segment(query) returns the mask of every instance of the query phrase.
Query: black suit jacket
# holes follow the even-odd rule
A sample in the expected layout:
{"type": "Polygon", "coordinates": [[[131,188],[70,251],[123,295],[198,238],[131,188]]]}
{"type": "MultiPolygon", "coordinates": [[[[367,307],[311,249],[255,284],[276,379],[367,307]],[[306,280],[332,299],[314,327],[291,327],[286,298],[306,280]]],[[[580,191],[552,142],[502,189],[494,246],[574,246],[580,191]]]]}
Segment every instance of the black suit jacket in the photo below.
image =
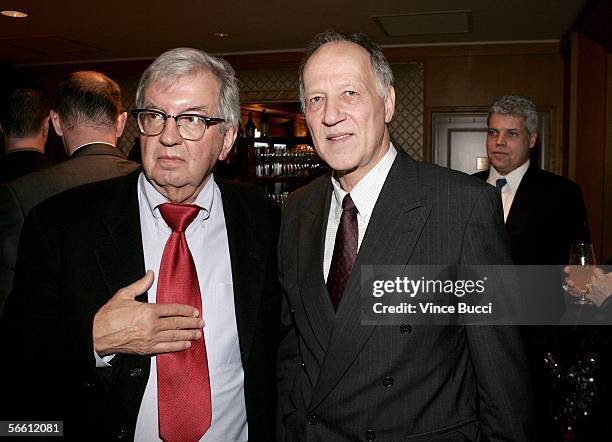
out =
{"type": "MultiPolygon", "coordinates": [[[[551,370],[544,362],[549,353],[554,355],[564,376],[568,367],[575,363],[575,357],[586,350],[580,348],[585,337],[591,333],[591,329],[584,327],[578,328],[541,326],[537,324],[555,324],[560,321],[571,324],[580,318],[580,309],[566,302],[566,296],[561,289],[564,276],[560,266],[568,264],[570,247],[573,242],[590,240],[585,206],[579,186],[569,179],[529,166],[519,185],[506,221],[506,228],[510,238],[512,259],[523,273],[523,291],[528,294],[525,314],[535,314],[535,326],[522,327],[521,331],[526,347],[530,369],[534,383],[534,395],[540,440],[552,440],[560,437],[559,423],[552,419],[551,414],[559,414],[562,402],[569,393],[555,390],[551,381],[551,370]],[[546,281],[549,287],[559,287],[559,290],[540,291],[529,286],[531,281],[546,281]],[[528,265],[548,267],[523,267],[528,265]]],[[[475,174],[478,178],[487,181],[489,170],[475,174]]],[[[597,433],[598,429],[592,419],[587,425],[597,433]]]]}
{"type": "Polygon", "coordinates": [[[361,324],[360,265],[399,265],[508,264],[510,260],[505,239],[500,200],[493,188],[463,174],[446,169],[413,161],[400,149],[377,201],[343,297],[336,314],[330,302],[323,275],[323,252],[332,188],[328,175],[291,194],[284,206],[279,245],[279,274],[284,292],[283,323],[291,329],[280,345],[278,438],[289,441],[416,440],[439,441],[490,440],[527,440],[529,431],[530,403],[529,381],[522,347],[516,328],[483,326],[430,326],[406,324],[393,326],[361,324]]]}
{"type": "Polygon", "coordinates": [[[0,158],[0,183],[6,182],[27,174],[49,167],[55,164],[55,163],[47,158],[44,153],[36,150],[17,150],[9,152],[0,158]]]}
{"type": "Polygon", "coordinates": [[[69,160],[43,170],[35,172],[11,181],[0,186],[0,316],[2,315],[3,305],[12,288],[19,236],[26,216],[32,207],[50,197],[68,189],[89,183],[108,179],[127,174],[137,168],[138,164],[127,160],[117,148],[106,144],[98,143],[93,143],[83,146],[77,150],[69,160]]]}
{"type": "MultiPolygon", "coordinates": [[[[138,170],[124,177],[80,187],[50,199],[31,210],[24,226],[17,265],[14,290],[7,304],[1,335],[12,354],[5,362],[12,371],[7,388],[14,393],[2,402],[12,407],[3,414],[14,418],[65,419],[65,433],[73,438],[110,440],[133,437],[137,414],[149,374],[150,356],[118,354],[113,360],[112,368],[96,369],[93,352],[92,325],[95,313],[117,291],[145,274],[137,195],[138,170]]],[[[280,210],[258,190],[253,187],[216,179],[221,191],[231,259],[236,318],[245,379],[245,397],[250,440],[270,440],[273,434],[275,402],[275,360],[278,346],[280,294],[276,273],[276,248],[280,210]]],[[[138,298],[146,303],[146,293],[138,298]]],[[[215,260],[214,249],[209,256],[215,260]]]]}
{"type": "MultiPolygon", "coordinates": [[[[514,263],[522,265],[563,265],[568,263],[570,246],[575,241],[589,241],[589,233],[585,206],[579,186],[568,179],[534,167],[529,166],[516,192],[506,223],[511,245],[511,253],[514,263]]],[[[489,170],[474,175],[487,181],[489,170]]]]}

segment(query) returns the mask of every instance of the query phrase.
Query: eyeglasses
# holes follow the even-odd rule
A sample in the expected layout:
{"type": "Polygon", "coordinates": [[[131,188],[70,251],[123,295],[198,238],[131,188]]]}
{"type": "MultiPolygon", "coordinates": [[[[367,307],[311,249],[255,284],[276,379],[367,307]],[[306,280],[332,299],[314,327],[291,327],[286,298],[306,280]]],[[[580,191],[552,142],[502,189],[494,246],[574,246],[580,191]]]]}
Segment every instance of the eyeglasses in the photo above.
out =
{"type": "Polygon", "coordinates": [[[168,115],[161,111],[146,109],[135,109],[130,112],[136,117],[140,131],[143,135],[150,136],[155,136],[160,134],[164,129],[168,118],[172,118],[175,120],[177,127],[179,133],[184,140],[197,141],[203,137],[208,126],[226,121],[224,119],[188,113],[176,115],[168,115]]]}

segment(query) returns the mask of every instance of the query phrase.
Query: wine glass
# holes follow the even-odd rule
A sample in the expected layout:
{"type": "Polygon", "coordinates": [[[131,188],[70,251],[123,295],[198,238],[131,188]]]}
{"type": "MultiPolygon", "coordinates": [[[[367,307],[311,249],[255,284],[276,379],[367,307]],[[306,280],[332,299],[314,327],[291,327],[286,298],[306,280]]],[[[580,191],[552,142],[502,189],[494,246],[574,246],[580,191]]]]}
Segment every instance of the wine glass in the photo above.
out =
{"type": "Polygon", "coordinates": [[[573,281],[574,285],[572,290],[580,295],[575,301],[576,304],[584,305],[592,303],[587,297],[591,288],[591,280],[595,266],[595,257],[592,244],[584,242],[578,242],[571,245],[570,249],[569,264],[569,278],[573,281]]]}

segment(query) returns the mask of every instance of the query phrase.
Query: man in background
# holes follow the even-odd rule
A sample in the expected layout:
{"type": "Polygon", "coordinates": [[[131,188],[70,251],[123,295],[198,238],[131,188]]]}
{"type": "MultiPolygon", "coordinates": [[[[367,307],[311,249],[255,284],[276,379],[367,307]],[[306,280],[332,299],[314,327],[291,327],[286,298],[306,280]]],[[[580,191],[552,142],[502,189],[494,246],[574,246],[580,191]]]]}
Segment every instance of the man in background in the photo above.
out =
{"type": "Polygon", "coordinates": [[[589,240],[586,211],[580,188],[573,182],[568,179],[540,169],[529,160],[529,152],[535,145],[537,138],[538,117],[535,105],[530,98],[512,95],[497,98],[489,109],[486,145],[490,166],[489,170],[475,174],[500,190],[504,212],[505,225],[510,238],[512,258],[515,264],[550,265],[568,264],[570,246],[573,242],[589,240]]]}
{"type": "MultiPolygon", "coordinates": [[[[19,238],[24,220],[30,209],[42,201],[69,188],[126,174],[139,166],[135,163],[128,161],[116,146],[117,140],[123,132],[127,116],[122,110],[120,87],[115,82],[102,73],[90,71],[82,71],[70,74],[59,84],[55,109],[50,111],[50,118],[56,131],[61,137],[69,160],[46,169],[26,175],[0,186],[0,316],[2,312],[2,306],[11,291],[19,238]]],[[[48,126],[48,118],[44,121],[48,126]]]]}
{"type": "MultiPolygon", "coordinates": [[[[584,429],[583,422],[592,416],[572,416],[574,407],[567,407],[565,401],[571,401],[570,390],[555,374],[557,369],[564,377],[579,360],[585,328],[571,329],[567,327],[544,325],[557,323],[576,314],[571,307],[568,311],[564,294],[562,290],[563,276],[560,266],[568,264],[571,244],[578,241],[589,241],[589,235],[586,210],[579,186],[570,180],[543,170],[531,162],[529,156],[537,141],[538,116],[535,104],[530,98],[514,95],[506,95],[496,99],[488,111],[486,147],[491,169],[475,174],[499,190],[504,210],[505,225],[510,239],[512,259],[522,273],[525,308],[524,319],[533,325],[521,327],[533,381],[540,440],[550,440],[562,437],[568,427],[584,429]],[[536,280],[554,289],[544,291],[531,285],[536,280]],[[550,267],[524,267],[529,265],[550,267]]],[[[584,397],[576,390],[576,402],[594,399],[584,397]]],[[[598,431],[591,425],[589,430],[598,431]]]]}
{"type": "Polygon", "coordinates": [[[34,171],[40,170],[55,164],[45,157],[45,145],[47,141],[49,128],[49,113],[50,107],[48,98],[43,91],[32,87],[24,87],[13,90],[6,98],[0,108],[0,129],[4,136],[5,154],[0,160],[0,184],[34,171]]]}

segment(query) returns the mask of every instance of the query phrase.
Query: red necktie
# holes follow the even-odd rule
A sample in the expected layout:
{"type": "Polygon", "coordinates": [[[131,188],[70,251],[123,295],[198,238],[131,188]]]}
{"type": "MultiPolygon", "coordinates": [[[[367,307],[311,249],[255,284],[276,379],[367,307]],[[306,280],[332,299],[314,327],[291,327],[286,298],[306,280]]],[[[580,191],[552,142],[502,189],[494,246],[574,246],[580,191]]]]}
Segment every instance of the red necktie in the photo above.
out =
{"type": "Polygon", "coordinates": [[[335,239],[333,254],[327,281],[327,286],[334,309],[337,309],[342,297],[354,263],[357,255],[358,235],[357,209],[349,194],[344,197],[342,204],[342,212],[338,228],[335,239]]]}
{"type": "MultiPolygon", "coordinates": [[[[160,437],[166,442],[181,441],[198,441],[210,427],[212,415],[210,386],[206,346],[203,338],[192,342],[192,347],[182,351],[157,355],[159,430],[160,437]]],[[[172,232],[164,247],[158,278],[157,293],[157,303],[177,303],[191,305],[202,314],[201,297],[195,265],[186,241],[185,230],[199,212],[200,207],[193,205],[186,205],[166,203],[159,206],[160,212],[172,232]]]]}

